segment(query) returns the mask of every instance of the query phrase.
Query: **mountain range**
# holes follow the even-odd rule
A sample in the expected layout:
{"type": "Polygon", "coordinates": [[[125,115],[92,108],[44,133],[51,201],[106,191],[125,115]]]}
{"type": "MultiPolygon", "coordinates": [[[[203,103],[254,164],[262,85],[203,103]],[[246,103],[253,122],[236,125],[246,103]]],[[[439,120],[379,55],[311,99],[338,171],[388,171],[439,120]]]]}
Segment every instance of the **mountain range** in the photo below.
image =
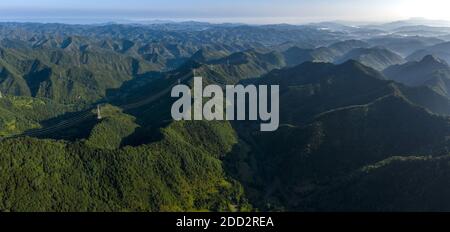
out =
{"type": "Polygon", "coordinates": [[[414,23],[397,22],[385,25],[343,25],[339,23],[321,23],[305,25],[260,25],[159,22],[145,25],[129,24],[80,25],[17,23],[0,23],[0,189],[0,211],[434,211],[446,211],[450,209],[448,193],[449,186],[450,86],[449,48],[444,36],[448,30],[442,25],[423,26],[414,23]],[[176,99],[170,97],[170,88],[179,83],[193,87],[193,76],[202,76],[205,84],[230,85],[280,85],[280,128],[274,132],[259,132],[259,121],[174,121],[170,113],[172,104],[176,99]]]}

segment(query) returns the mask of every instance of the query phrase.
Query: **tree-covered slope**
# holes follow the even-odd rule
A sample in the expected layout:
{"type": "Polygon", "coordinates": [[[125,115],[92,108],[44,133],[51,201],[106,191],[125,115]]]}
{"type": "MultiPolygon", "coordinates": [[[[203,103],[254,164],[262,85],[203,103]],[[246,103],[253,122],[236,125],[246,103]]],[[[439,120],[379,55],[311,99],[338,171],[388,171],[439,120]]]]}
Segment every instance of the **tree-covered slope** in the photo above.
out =
{"type": "Polygon", "coordinates": [[[382,71],[386,68],[393,65],[405,63],[406,61],[399,55],[389,50],[384,48],[375,47],[373,48],[358,48],[353,50],[349,52],[344,56],[340,57],[337,63],[341,63],[351,59],[359,62],[365,65],[373,68],[377,70],[382,71]]]}
{"type": "Polygon", "coordinates": [[[448,211],[450,207],[450,203],[448,199],[449,189],[448,156],[412,156],[394,156],[384,160],[363,167],[357,170],[347,177],[337,181],[329,188],[325,188],[306,199],[303,204],[305,208],[316,211],[324,210],[343,211],[391,211],[395,212],[400,211],[418,212],[429,211],[448,211]]]}
{"type": "Polygon", "coordinates": [[[131,79],[141,73],[152,69],[151,65],[142,60],[140,60],[104,49],[95,46],[92,41],[85,41],[88,43],[77,46],[62,47],[35,47],[15,41],[16,45],[8,44],[6,48],[2,48],[2,55],[0,57],[0,65],[2,68],[0,83],[0,90],[5,94],[50,98],[62,103],[89,103],[97,100],[105,96],[107,89],[118,88],[123,82],[131,79]]]}
{"type": "Polygon", "coordinates": [[[209,210],[224,211],[247,210],[241,186],[233,180],[226,178],[219,158],[230,150],[236,140],[236,136],[229,124],[220,122],[178,122],[162,130],[163,137],[161,141],[152,144],[112,150],[95,148],[82,142],[71,143],[51,140],[40,140],[29,138],[11,139],[0,142],[0,164],[2,174],[0,179],[1,197],[0,211],[186,211],[209,210]]]}
{"type": "Polygon", "coordinates": [[[450,62],[450,42],[445,42],[430,46],[423,49],[418,50],[409,56],[408,55],[407,60],[412,61],[418,61],[422,60],[425,56],[429,55],[433,55],[442,59],[446,61],[447,63],[450,62]]]}
{"type": "MultiPolygon", "coordinates": [[[[281,124],[279,130],[272,133],[258,132],[257,127],[244,123],[236,123],[235,127],[240,135],[240,143],[226,159],[227,170],[245,186],[245,190],[256,207],[275,210],[338,210],[335,204],[308,204],[323,199],[340,199],[343,207],[349,199],[348,210],[357,210],[357,205],[352,205],[350,201],[358,196],[350,195],[346,198],[340,198],[327,191],[349,177],[357,170],[397,155],[412,154],[416,156],[426,156],[447,151],[450,122],[446,116],[439,116],[433,113],[434,103],[441,101],[440,109],[448,109],[448,102],[446,98],[426,88],[409,88],[389,81],[381,80],[379,72],[352,61],[341,65],[307,63],[290,69],[274,71],[255,83],[280,84],[280,100],[281,124]]],[[[379,185],[389,186],[389,179],[379,179],[379,185]]],[[[390,205],[380,203],[376,207],[386,210],[390,210],[390,205]]],[[[411,183],[402,183],[406,189],[417,184],[412,178],[411,183]]],[[[372,202],[364,202],[360,205],[372,204],[372,202]]],[[[435,206],[434,210],[444,209],[435,206]]],[[[444,115],[449,113],[440,111],[444,115]]]]}
{"type": "Polygon", "coordinates": [[[431,55],[427,55],[422,60],[418,61],[409,62],[404,64],[398,65],[393,65],[382,72],[389,78],[398,82],[406,84],[412,86],[417,86],[422,85],[435,77],[436,73],[440,71],[445,72],[450,70],[450,68],[446,62],[438,58],[431,55]]]}
{"type": "Polygon", "coordinates": [[[438,93],[444,96],[449,96],[450,86],[450,66],[444,61],[432,55],[429,55],[424,57],[421,61],[413,61],[406,63],[402,65],[395,65],[388,68],[383,72],[387,77],[398,82],[403,83],[410,86],[427,86],[434,90],[438,93]]]}
{"type": "Polygon", "coordinates": [[[25,131],[33,128],[37,128],[41,127],[41,122],[48,119],[56,117],[68,111],[71,111],[77,109],[74,107],[68,106],[56,103],[48,99],[41,99],[28,97],[10,96],[5,96],[0,99],[0,137],[20,134],[25,131]]]}
{"type": "Polygon", "coordinates": [[[285,25],[254,26],[229,24],[218,25],[191,22],[148,25],[84,25],[0,23],[0,120],[0,211],[217,211],[282,210],[308,211],[359,210],[449,210],[447,162],[450,106],[447,84],[447,64],[431,56],[420,61],[407,63],[397,52],[404,55],[413,51],[409,45],[428,50],[440,39],[420,37],[377,37],[370,40],[371,35],[386,35],[383,31],[331,24],[299,26],[285,25]],[[202,76],[205,84],[251,84],[280,86],[280,128],[274,132],[260,132],[260,122],[192,121],[174,121],[169,111],[175,99],[170,97],[171,88],[179,82],[192,87],[192,76],[202,76]],[[337,28],[336,32],[322,26],[337,28]],[[97,108],[102,116],[97,118],[97,108]]]}

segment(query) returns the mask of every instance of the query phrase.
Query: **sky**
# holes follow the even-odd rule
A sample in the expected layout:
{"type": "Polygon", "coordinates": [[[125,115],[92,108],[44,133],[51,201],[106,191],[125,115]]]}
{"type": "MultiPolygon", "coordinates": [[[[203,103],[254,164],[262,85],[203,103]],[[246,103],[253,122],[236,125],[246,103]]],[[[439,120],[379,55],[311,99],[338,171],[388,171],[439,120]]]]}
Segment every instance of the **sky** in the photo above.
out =
{"type": "Polygon", "coordinates": [[[288,23],[295,24],[324,21],[337,21],[384,22],[415,17],[422,17],[432,19],[450,20],[449,8],[450,10],[450,1],[446,0],[16,0],[12,1],[0,1],[0,21],[30,21],[57,22],[72,21],[93,23],[97,22],[130,20],[135,21],[142,21],[159,19],[179,21],[192,20],[212,22],[238,22],[254,24],[288,23]]]}

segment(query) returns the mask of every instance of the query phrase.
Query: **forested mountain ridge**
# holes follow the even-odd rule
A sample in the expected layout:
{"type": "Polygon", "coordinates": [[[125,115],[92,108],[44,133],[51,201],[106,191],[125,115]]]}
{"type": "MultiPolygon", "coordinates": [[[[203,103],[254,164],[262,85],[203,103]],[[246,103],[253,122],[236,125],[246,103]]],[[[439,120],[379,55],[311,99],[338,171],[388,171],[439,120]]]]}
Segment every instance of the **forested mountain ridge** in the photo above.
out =
{"type": "MultiPolygon", "coordinates": [[[[280,96],[281,128],[273,133],[258,133],[253,126],[240,123],[235,126],[242,141],[228,158],[226,164],[235,178],[241,181],[257,207],[275,210],[324,210],[325,203],[321,204],[317,203],[331,187],[345,191],[346,180],[353,177],[353,172],[394,156],[403,156],[426,157],[431,155],[445,153],[448,148],[448,131],[450,122],[447,116],[438,116],[432,112],[448,116],[449,111],[443,112],[438,109],[447,109],[449,103],[447,99],[427,88],[413,89],[383,79],[381,74],[354,61],[350,61],[341,65],[305,63],[294,68],[271,72],[266,76],[254,81],[259,84],[280,84],[280,96]],[[438,108],[432,104],[440,101],[444,104],[438,108]]],[[[359,198],[370,199],[370,191],[360,190],[359,195],[343,195],[339,207],[348,210],[358,210],[358,205],[351,203],[359,198]]],[[[390,206],[374,201],[372,205],[365,205],[367,210],[391,210],[390,206]]],[[[372,191],[390,191],[383,188],[372,191]]]]}
{"type": "Polygon", "coordinates": [[[345,26],[334,23],[303,25],[265,25],[217,24],[186,22],[143,25],[84,25],[0,23],[0,173],[0,211],[287,211],[366,211],[449,210],[447,193],[450,100],[447,88],[447,68],[444,39],[421,35],[399,36],[401,30],[345,26]],[[172,104],[176,99],[170,97],[171,88],[179,83],[192,87],[193,76],[202,76],[205,84],[231,85],[235,84],[280,85],[280,128],[274,132],[259,132],[259,122],[193,121],[173,121],[170,112],[172,104]],[[410,54],[426,55],[417,61],[408,62],[410,54]],[[431,57],[435,45],[443,50],[431,57]]]}
{"type": "Polygon", "coordinates": [[[28,138],[11,139],[1,142],[0,147],[2,155],[0,159],[3,174],[0,181],[2,188],[0,211],[193,211],[202,210],[224,211],[249,210],[248,205],[243,198],[242,188],[235,182],[224,176],[218,154],[223,153],[230,149],[235,141],[235,136],[230,126],[225,123],[174,123],[162,131],[164,138],[159,142],[148,145],[111,150],[95,149],[87,142],[68,143],[63,141],[39,140],[28,138]],[[210,141],[207,146],[203,143],[206,138],[210,141]]]}
{"type": "Polygon", "coordinates": [[[395,65],[388,68],[384,70],[384,74],[391,79],[412,86],[427,86],[434,90],[438,93],[443,95],[449,97],[450,67],[445,61],[439,58],[432,55],[427,55],[420,61],[413,61],[406,63],[402,65],[395,65]]]}

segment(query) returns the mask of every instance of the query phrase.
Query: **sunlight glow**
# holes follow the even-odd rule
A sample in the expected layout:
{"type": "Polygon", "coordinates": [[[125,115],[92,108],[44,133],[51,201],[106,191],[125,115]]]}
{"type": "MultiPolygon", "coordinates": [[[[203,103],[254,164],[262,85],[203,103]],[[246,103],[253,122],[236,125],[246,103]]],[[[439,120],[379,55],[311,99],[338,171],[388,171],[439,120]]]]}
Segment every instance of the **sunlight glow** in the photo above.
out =
{"type": "Polygon", "coordinates": [[[398,4],[397,11],[401,16],[406,18],[409,17],[422,17],[432,19],[437,19],[450,20],[450,0],[405,0],[398,4]]]}

